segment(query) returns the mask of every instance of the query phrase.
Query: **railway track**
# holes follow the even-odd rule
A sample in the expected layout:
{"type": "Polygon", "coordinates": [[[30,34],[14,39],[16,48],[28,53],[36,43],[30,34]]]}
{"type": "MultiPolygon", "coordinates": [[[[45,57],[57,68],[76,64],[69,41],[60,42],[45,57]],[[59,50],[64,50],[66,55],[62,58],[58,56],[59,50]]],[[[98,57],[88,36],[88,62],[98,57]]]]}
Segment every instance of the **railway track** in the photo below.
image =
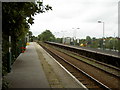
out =
{"type": "Polygon", "coordinates": [[[77,53],[66,50],[56,47],[53,46],[53,47],[50,45],[53,49],[54,48],[59,51],[65,54],[69,55],[69,56],[74,58],[85,63],[95,67],[109,74],[110,74],[115,77],[120,78],[120,69],[111,65],[106,64],[95,60],[84,56],[82,55],[77,54],[77,53]],[[82,60],[83,59],[85,60],[82,60]],[[91,64],[91,62],[92,62],[92,63],[91,64]]]}
{"type": "Polygon", "coordinates": [[[68,45],[60,44],[61,43],[48,42],[44,42],[46,43],[53,46],[61,48],[67,50],[71,51],[84,56],[95,60],[98,61],[105,63],[109,65],[116,66],[114,67],[120,68],[120,62],[119,58],[120,60],[119,53],[117,53],[117,56],[111,53],[112,54],[106,54],[104,51],[100,52],[102,51],[98,52],[100,51],[95,49],[96,50],[89,50],[89,48],[87,49],[88,48],[83,49],[85,48],[76,47],[68,45]]]}
{"type": "Polygon", "coordinates": [[[72,74],[81,82],[88,88],[93,88],[106,89],[110,89],[110,87],[109,87],[96,79],[81,69],[79,68],[75,65],[67,60],[63,57],[62,57],[55,52],[53,52],[55,51],[47,47],[44,46],[46,45],[40,45],[48,52],[57,60],[58,60],[58,62],[62,64],[70,73],[71,71],[71,75],[72,74]]]}

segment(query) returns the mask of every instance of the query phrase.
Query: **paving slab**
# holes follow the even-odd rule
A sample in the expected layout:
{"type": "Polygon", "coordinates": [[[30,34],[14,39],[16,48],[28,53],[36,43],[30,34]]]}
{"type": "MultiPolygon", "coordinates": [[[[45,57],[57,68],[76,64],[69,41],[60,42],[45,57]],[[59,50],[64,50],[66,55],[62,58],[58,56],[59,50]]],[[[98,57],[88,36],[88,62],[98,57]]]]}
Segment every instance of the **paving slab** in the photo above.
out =
{"type": "Polygon", "coordinates": [[[19,55],[19,56],[14,63],[12,67],[12,70],[7,76],[8,81],[10,82],[11,88],[48,88],[50,87],[43,70],[42,66],[38,57],[38,55],[35,49],[34,42],[30,42],[30,45],[28,45],[26,51],[23,53],[19,55]]]}

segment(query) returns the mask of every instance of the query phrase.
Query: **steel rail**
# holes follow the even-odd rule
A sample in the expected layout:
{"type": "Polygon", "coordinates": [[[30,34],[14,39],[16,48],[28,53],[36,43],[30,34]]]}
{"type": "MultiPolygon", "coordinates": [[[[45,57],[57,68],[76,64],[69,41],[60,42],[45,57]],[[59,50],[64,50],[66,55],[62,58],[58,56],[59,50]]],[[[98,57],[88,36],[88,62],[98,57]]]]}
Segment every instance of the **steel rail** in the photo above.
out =
{"type": "Polygon", "coordinates": [[[103,89],[107,89],[110,90],[110,88],[108,86],[105,85],[102,82],[99,81],[93,77],[91,76],[71,63],[67,61],[64,58],[51,51],[47,48],[45,46],[41,45],[44,49],[48,51],[48,53],[50,53],[50,54],[52,53],[53,54],[65,62],[68,63],[71,66],[74,67],[77,70],[83,73],[86,76],[98,84],[97,85],[100,85],[103,89]],[[51,53],[50,52],[51,52],[51,53]]]}
{"type": "MultiPolygon", "coordinates": [[[[117,75],[113,73],[111,73],[107,71],[95,66],[88,63],[75,57],[68,54],[59,50],[61,52],[71,57],[76,59],[85,63],[98,69],[100,69],[100,70],[112,75],[113,76],[118,77],[116,78],[120,78],[120,75],[117,75]]],[[[118,70],[116,71],[120,72],[120,69],[116,68],[101,62],[93,60],[89,58],[82,55],[79,55],[82,57],[89,60],[94,61],[100,64],[113,69],[118,70]]],[[[79,56],[78,54],[77,56],[79,56]]],[[[71,50],[71,52],[72,52],[72,51],[71,50]]],[[[73,51],[73,53],[74,53],[74,52],[73,51]]],[[[77,53],[76,52],[76,54],[77,54],[77,53]]]]}

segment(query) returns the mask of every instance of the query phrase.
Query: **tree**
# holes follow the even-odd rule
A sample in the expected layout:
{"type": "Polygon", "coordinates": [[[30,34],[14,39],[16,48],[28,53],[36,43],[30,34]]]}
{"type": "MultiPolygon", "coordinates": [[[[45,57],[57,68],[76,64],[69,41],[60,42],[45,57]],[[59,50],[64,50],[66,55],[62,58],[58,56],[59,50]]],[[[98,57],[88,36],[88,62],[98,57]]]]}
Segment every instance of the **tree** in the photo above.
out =
{"type": "Polygon", "coordinates": [[[91,44],[92,42],[91,47],[94,48],[98,48],[98,40],[94,37],[93,36],[92,40],[91,44]]]}
{"type": "Polygon", "coordinates": [[[112,37],[108,40],[108,44],[107,42],[106,44],[109,49],[114,49],[114,50],[118,49],[118,42],[117,38],[112,38],[112,37]]]}
{"type": "Polygon", "coordinates": [[[118,43],[117,45],[118,47],[117,46],[119,53],[120,56],[120,38],[118,36],[118,43]]]}
{"type": "Polygon", "coordinates": [[[3,72],[3,75],[5,74],[4,72],[9,72],[8,67],[7,67],[9,64],[9,46],[11,46],[12,55],[12,63],[13,63],[15,59],[20,53],[18,53],[20,48],[20,47],[25,45],[25,36],[29,31],[30,26],[29,25],[34,23],[33,20],[34,20],[33,17],[35,15],[38,13],[44,13],[45,11],[52,10],[52,7],[48,5],[45,5],[43,10],[41,7],[43,7],[43,6],[42,2],[3,2],[2,5],[2,26],[3,24],[2,29],[3,29],[2,32],[2,59],[3,63],[2,61],[3,67],[2,66],[3,70],[2,68],[3,72]],[[9,36],[11,36],[11,45],[9,43],[9,36]]]}
{"type": "Polygon", "coordinates": [[[91,43],[91,37],[90,36],[86,36],[86,42],[88,47],[90,47],[91,43]]]}
{"type": "Polygon", "coordinates": [[[32,39],[32,35],[33,35],[31,31],[28,32],[29,37],[29,41],[34,41],[32,39]]]}
{"type": "MultiPolygon", "coordinates": [[[[9,71],[10,73],[11,66],[14,62],[18,56],[21,52],[21,47],[25,46],[26,45],[25,41],[25,37],[28,32],[29,34],[30,23],[31,25],[35,22],[33,22],[34,18],[32,17],[38,13],[44,13],[45,11],[52,10],[52,7],[48,5],[43,6],[42,2],[3,2],[2,5],[2,76],[5,76],[9,71]],[[11,43],[9,43],[9,36],[11,36],[11,43]],[[9,52],[9,47],[11,47],[11,52],[9,52]],[[44,7],[44,9],[41,8],[44,7]]],[[[6,83],[4,80],[4,78],[2,78],[3,82],[2,83],[2,89],[7,88],[6,83]]]]}
{"type": "Polygon", "coordinates": [[[43,32],[39,35],[38,34],[38,39],[44,42],[47,41],[55,41],[55,37],[50,30],[47,30],[43,32]]]}
{"type": "Polygon", "coordinates": [[[58,43],[62,43],[62,38],[56,38],[55,42],[56,41],[58,43]]]}

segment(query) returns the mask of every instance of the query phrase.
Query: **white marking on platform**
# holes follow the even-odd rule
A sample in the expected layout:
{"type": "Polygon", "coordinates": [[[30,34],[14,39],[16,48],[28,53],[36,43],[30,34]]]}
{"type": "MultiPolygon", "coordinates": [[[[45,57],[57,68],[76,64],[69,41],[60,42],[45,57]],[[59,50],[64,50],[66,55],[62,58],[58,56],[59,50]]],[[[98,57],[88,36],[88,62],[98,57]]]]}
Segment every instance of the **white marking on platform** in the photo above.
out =
{"type": "Polygon", "coordinates": [[[65,68],[54,58],[46,51],[43,49],[48,55],[49,56],[54,60],[55,60],[56,63],[68,73],[77,83],[87,90],[89,89],[85,86],[74,76],[65,68]]]}

